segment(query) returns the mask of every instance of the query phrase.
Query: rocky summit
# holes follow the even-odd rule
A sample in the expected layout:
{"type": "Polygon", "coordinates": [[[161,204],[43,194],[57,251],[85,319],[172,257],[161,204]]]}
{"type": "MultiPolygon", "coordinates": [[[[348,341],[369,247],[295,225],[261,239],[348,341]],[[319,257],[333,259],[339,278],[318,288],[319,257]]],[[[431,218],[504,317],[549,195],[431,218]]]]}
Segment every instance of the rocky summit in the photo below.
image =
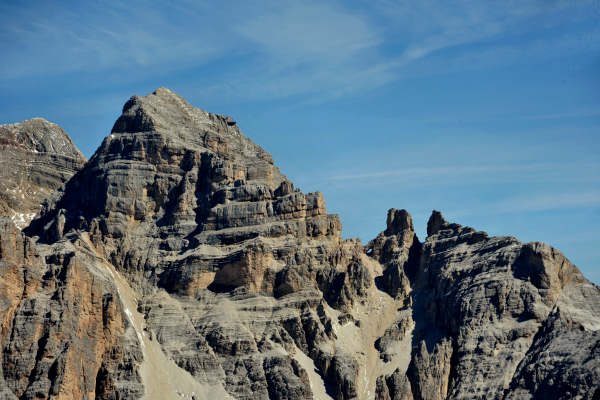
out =
{"type": "Polygon", "coordinates": [[[86,160],[73,143],[68,135],[58,126],[41,118],[35,118],[14,124],[0,125],[0,215],[10,217],[17,227],[21,228],[27,225],[41,210],[44,200],[53,197],[63,184],[85,165],[86,160]]]}
{"type": "Polygon", "coordinates": [[[486,233],[445,220],[439,211],[432,212],[424,239],[417,238],[409,212],[390,208],[381,233],[367,244],[342,238],[339,216],[327,213],[322,193],[303,193],[278,170],[269,154],[242,133],[232,118],[201,111],[168,89],[162,88],[145,97],[133,96],[92,158],[86,162],[61,129],[40,119],[0,127],[1,197],[6,217],[0,218],[0,399],[432,399],[600,399],[600,289],[585,278],[560,252],[542,243],[522,243],[512,237],[489,237],[486,233]],[[15,213],[37,215],[32,222],[14,219],[15,213]],[[4,165],[20,166],[8,171],[4,165]],[[27,201],[17,201],[22,192],[27,201]]]}

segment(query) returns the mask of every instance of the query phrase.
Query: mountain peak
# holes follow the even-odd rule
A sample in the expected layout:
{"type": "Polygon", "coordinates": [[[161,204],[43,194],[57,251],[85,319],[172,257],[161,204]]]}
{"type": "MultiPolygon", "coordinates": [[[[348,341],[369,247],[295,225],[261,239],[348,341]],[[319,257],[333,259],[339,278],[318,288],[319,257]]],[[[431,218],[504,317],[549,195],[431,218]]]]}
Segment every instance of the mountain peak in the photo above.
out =
{"type": "Polygon", "coordinates": [[[57,125],[42,118],[34,118],[12,124],[0,125],[0,215],[8,216],[20,228],[26,226],[37,213],[41,210],[44,199],[53,196],[62,185],[85,164],[86,160],[74,144],[68,134],[57,125]]]}
{"type": "Polygon", "coordinates": [[[181,97],[176,93],[168,88],[164,87],[161,86],[151,93],[154,95],[159,96],[176,96],[181,97]]]}
{"type": "Polygon", "coordinates": [[[122,114],[114,124],[111,133],[129,133],[156,132],[184,142],[189,147],[193,147],[194,143],[199,144],[198,139],[206,132],[214,132],[229,142],[246,139],[237,127],[235,122],[231,117],[210,113],[193,106],[181,96],[169,89],[161,87],[146,96],[134,95],[124,104],[122,114]]]}
{"type": "Polygon", "coordinates": [[[209,114],[191,106],[185,99],[174,92],[166,88],[160,87],[150,94],[144,97],[137,95],[133,96],[124,104],[122,114],[117,120],[113,126],[112,133],[141,132],[160,130],[169,130],[182,125],[188,125],[192,122],[201,119],[206,119],[209,114]]]}
{"type": "Polygon", "coordinates": [[[76,159],[81,162],[85,162],[85,158],[73,142],[67,133],[58,125],[43,118],[36,117],[19,122],[10,124],[0,125],[0,144],[17,147],[27,151],[38,153],[51,153],[58,154],[76,159]]]}

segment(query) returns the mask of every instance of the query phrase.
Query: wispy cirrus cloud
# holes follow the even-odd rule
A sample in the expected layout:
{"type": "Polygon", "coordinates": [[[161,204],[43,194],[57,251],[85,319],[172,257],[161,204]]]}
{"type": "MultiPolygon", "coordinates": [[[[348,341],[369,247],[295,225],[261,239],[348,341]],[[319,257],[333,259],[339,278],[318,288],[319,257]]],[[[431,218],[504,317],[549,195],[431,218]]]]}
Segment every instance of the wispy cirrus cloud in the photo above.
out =
{"type": "Polygon", "coordinates": [[[487,202],[484,204],[472,204],[467,208],[463,208],[458,205],[452,209],[452,214],[456,217],[479,216],[483,215],[490,216],[510,214],[524,214],[540,212],[576,209],[600,209],[600,191],[596,190],[568,189],[561,192],[549,192],[543,193],[533,192],[525,195],[521,194],[507,197],[497,201],[487,202]]]}
{"type": "Polygon", "coordinates": [[[595,2],[591,0],[571,1],[566,0],[548,1],[539,0],[519,1],[491,1],[481,2],[470,0],[454,0],[450,1],[428,0],[417,2],[406,0],[375,0],[374,5],[381,15],[392,23],[387,25],[389,36],[396,36],[406,44],[401,58],[412,60],[422,58],[436,51],[467,44],[481,43],[495,39],[499,35],[516,37],[525,33],[571,22],[570,19],[586,18],[587,8],[595,2]],[[581,13],[571,13],[566,17],[564,9],[581,9],[581,13]]]}
{"type": "Polygon", "coordinates": [[[547,120],[569,118],[593,117],[600,116],[600,108],[585,108],[581,109],[567,112],[560,112],[548,114],[526,115],[520,117],[521,119],[526,120],[547,120]]]}
{"type": "MultiPolygon", "coordinates": [[[[179,18],[175,21],[170,20],[166,11],[159,3],[128,2],[128,8],[117,2],[104,1],[81,4],[50,5],[43,2],[31,2],[24,6],[8,3],[0,4],[0,12],[5,16],[0,32],[0,36],[5,44],[4,52],[10,60],[0,67],[0,78],[15,78],[39,75],[47,76],[76,72],[117,72],[132,68],[139,68],[142,75],[145,68],[169,68],[203,64],[221,53],[223,47],[210,39],[218,34],[205,25],[193,26],[189,20],[179,18]],[[204,38],[204,42],[199,42],[200,37],[204,38]]],[[[227,41],[221,37],[221,45],[227,41]]]]}
{"type": "Polygon", "coordinates": [[[332,4],[321,2],[282,2],[277,6],[246,21],[234,29],[258,45],[258,51],[266,56],[277,65],[291,66],[304,65],[310,63],[339,64],[355,58],[365,51],[379,44],[383,40],[364,18],[332,4]]]}
{"type": "Polygon", "coordinates": [[[473,184],[490,184],[526,182],[538,183],[559,182],[575,183],[590,182],[599,182],[597,174],[600,169],[600,164],[594,163],[576,162],[578,163],[558,163],[498,164],[456,165],[411,167],[406,168],[398,167],[388,169],[368,171],[337,173],[328,176],[314,177],[315,180],[330,182],[339,185],[349,185],[364,184],[373,185],[382,184],[387,185],[391,183],[414,186],[427,186],[431,185],[446,186],[466,183],[473,184]]]}
{"type": "Polygon", "coordinates": [[[566,23],[564,10],[569,8],[568,19],[586,18],[576,7],[589,6],[590,1],[485,1],[458,0],[454,1],[428,0],[417,2],[401,0],[351,1],[264,1],[260,7],[237,0],[227,1],[219,5],[202,1],[184,1],[173,4],[155,1],[145,2],[135,0],[128,2],[107,1],[51,5],[37,0],[25,5],[6,2],[0,5],[0,15],[4,15],[0,29],[4,58],[0,68],[0,79],[17,79],[75,73],[103,72],[115,79],[142,80],[172,71],[199,71],[189,83],[218,96],[248,99],[265,99],[302,97],[302,101],[322,101],[376,88],[407,77],[514,63],[531,56],[552,56],[548,46],[581,49],[586,39],[547,36],[542,39],[524,36],[529,33],[566,23]],[[437,60],[436,55],[449,49],[460,49],[455,53],[437,60]],[[520,36],[517,40],[498,43],[497,38],[520,36]],[[211,63],[218,63],[219,67],[211,68],[211,63]]]}
{"type": "Polygon", "coordinates": [[[516,197],[505,200],[498,203],[489,205],[488,210],[496,213],[519,212],[542,211],[570,208],[593,207],[600,207],[600,191],[574,191],[576,192],[536,194],[516,197]]]}
{"type": "Polygon", "coordinates": [[[247,70],[258,70],[257,80],[238,73],[232,74],[230,84],[223,90],[217,83],[215,91],[235,96],[236,92],[251,98],[268,98],[304,95],[317,102],[379,87],[406,78],[509,65],[533,58],[547,59],[558,53],[565,54],[599,49],[600,32],[593,30],[582,36],[559,34],[538,36],[536,32],[587,18],[586,9],[592,2],[584,0],[576,4],[566,1],[545,2],[541,1],[478,2],[467,0],[445,2],[437,0],[418,2],[399,0],[377,0],[352,13],[343,7],[346,3],[305,3],[291,6],[287,3],[243,24],[237,30],[255,43],[259,61],[247,70]],[[565,10],[576,11],[579,7],[583,10],[565,15],[565,10]],[[449,49],[456,50],[451,54],[443,53],[449,49]]]}
{"type": "Polygon", "coordinates": [[[363,15],[349,10],[334,2],[297,2],[283,1],[270,4],[258,14],[250,13],[232,30],[247,47],[243,54],[243,71],[233,69],[227,73],[226,82],[213,82],[206,90],[222,95],[255,99],[268,99],[317,94],[321,96],[334,97],[389,82],[393,77],[381,68],[386,58],[378,49],[384,39],[371,21],[363,15]]]}
{"type": "MultiPolygon", "coordinates": [[[[227,67],[219,71],[211,71],[211,84],[207,89],[223,95],[238,93],[248,97],[285,97],[314,92],[346,93],[376,82],[388,82],[378,65],[383,59],[376,49],[383,39],[371,23],[364,16],[350,11],[335,2],[294,1],[265,2],[258,8],[241,1],[230,1],[220,7],[199,2],[190,2],[174,7],[158,2],[128,2],[126,7],[120,2],[104,1],[83,6],[49,6],[43,3],[32,3],[25,7],[7,4],[0,5],[0,13],[8,17],[0,27],[0,37],[6,45],[4,51],[6,61],[0,67],[0,79],[14,79],[75,73],[109,73],[117,77],[120,72],[129,79],[138,79],[172,70],[200,69],[217,60],[227,67]]],[[[200,74],[198,85],[207,86],[200,74]]]]}

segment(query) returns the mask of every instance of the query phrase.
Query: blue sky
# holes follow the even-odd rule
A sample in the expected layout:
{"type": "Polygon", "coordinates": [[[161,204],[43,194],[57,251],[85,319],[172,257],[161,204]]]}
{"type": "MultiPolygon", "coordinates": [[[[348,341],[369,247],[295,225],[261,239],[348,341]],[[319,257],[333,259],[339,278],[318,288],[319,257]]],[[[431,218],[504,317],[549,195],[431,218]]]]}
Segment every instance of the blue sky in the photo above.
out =
{"type": "Polygon", "coordinates": [[[413,216],[419,236],[424,239],[425,224],[432,209],[440,209],[448,219],[499,235],[511,234],[524,241],[542,240],[560,249],[593,281],[600,283],[600,101],[600,1],[588,1],[465,1],[240,1],[145,1],[28,2],[3,0],[0,4],[0,41],[3,58],[0,64],[0,124],[40,116],[60,124],[88,157],[112,128],[124,102],[133,94],[147,94],[162,85],[171,88],[202,109],[233,116],[247,135],[271,152],[284,173],[304,191],[322,190],[329,212],[341,214],[344,237],[360,237],[365,243],[384,228],[387,208],[406,208],[413,216]]]}

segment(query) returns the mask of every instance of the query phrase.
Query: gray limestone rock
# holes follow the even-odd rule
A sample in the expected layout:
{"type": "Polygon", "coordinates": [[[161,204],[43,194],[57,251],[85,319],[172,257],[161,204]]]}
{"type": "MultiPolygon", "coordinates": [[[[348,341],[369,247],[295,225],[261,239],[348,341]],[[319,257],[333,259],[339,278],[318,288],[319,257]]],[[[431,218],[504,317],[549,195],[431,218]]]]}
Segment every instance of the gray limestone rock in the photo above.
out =
{"type": "Polygon", "coordinates": [[[41,118],[36,118],[13,124],[0,125],[0,215],[8,216],[20,228],[24,227],[41,211],[44,200],[55,195],[57,190],[77,172],[82,168],[86,161],[85,157],[80,153],[66,133],[58,126],[41,118]]]}

